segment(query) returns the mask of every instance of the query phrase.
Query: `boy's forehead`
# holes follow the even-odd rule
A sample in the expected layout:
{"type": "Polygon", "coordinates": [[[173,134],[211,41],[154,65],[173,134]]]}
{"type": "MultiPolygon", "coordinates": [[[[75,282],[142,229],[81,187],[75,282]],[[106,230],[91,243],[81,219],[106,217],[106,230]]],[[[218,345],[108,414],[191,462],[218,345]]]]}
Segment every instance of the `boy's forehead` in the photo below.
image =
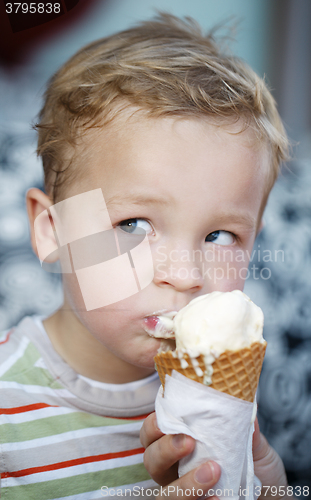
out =
{"type": "Polygon", "coordinates": [[[208,136],[212,134],[224,132],[236,137],[239,143],[255,149],[267,146],[266,141],[261,137],[254,124],[247,118],[236,116],[223,117],[204,115],[194,115],[154,116],[146,110],[130,107],[116,115],[112,120],[99,126],[85,130],[81,136],[81,145],[87,153],[90,145],[94,146],[96,144],[100,147],[104,145],[109,146],[111,140],[115,139],[117,140],[121,139],[126,142],[131,141],[134,135],[145,135],[159,131],[163,131],[176,135],[181,134],[186,130],[196,128],[197,133],[208,136]],[[107,141],[103,141],[103,137],[107,137],[107,141]]]}
{"type": "MultiPolygon", "coordinates": [[[[270,171],[270,150],[266,142],[262,140],[251,126],[245,126],[243,119],[222,120],[211,118],[159,117],[155,118],[147,115],[143,112],[136,111],[131,113],[121,114],[110,123],[94,129],[90,129],[81,135],[81,140],[77,147],[74,163],[74,167],[76,174],[74,183],[66,191],[66,198],[77,192],[83,192],[91,179],[96,183],[96,187],[108,188],[110,183],[123,176],[131,169],[133,176],[126,181],[135,184],[138,175],[154,177],[156,170],[161,170],[157,161],[188,163],[192,171],[192,175],[196,175],[196,163],[191,161],[193,150],[197,156],[202,146],[202,155],[206,153],[205,142],[212,141],[219,142],[219,149],[223,149],[223,144],[230,141],[231,149],[228,154],[235,153],[239,155],[240,149],[245,149],[256,157],[256,163],[262,163],[260,167],[265,170],[264,177],[267,185],[270,171]],[[152,170],[148,167],[149,163],[153,166],[152,170]],[[185,144],[189,147],[178,147],[185,144]]],[[[226,150],[218,152],[226,160],[226,150]]],[[[258,168],[254,160],[254,169],[258,168]]],[[[178,175],[183,175],[181,169],[178,175]]],[[[160,175],[165,176],[163,170],[160,175]]]]}
{"type": "Polygon", "coordinates": [[[233,117],[224,119],[216,117],[187,117],[183,116],[169,117],[153,117],[146,114],[142,109],[131,114],[129,113],[119,115],[109,123],[100,127],[92,128],[84,132],[81,138],[80,148],[80,154],[89,158],[96,158],[104,151],[110,155],[126,153],[128,149],[144,148],[145,144],[140,142],[148,139],[148,146],[152,143],[157,148],[163,144],[163,134],[167,136],[168,142],[172,136],[187,141],[187,131],[190,131],[189,142],[193,139],[193,130],[202,142],[210,136],[217,137],[226,134],[231,138],[231,142],[235,142],[237,147],[246,147],[256,151],[268,151],[269,147],[266,140],[261,137],[255,127],[248,123],[242,118],[233,117]]]}

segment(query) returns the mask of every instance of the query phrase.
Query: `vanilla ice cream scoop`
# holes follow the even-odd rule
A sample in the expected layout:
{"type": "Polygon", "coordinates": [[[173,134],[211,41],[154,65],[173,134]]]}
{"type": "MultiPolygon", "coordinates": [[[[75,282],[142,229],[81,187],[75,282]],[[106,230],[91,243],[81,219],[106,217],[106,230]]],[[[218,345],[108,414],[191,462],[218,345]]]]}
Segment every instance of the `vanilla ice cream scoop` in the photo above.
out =
{"type": "Polygon", "coordinates": [[[194,358],[200,355],[216,358],[228,350],[236,351],[248,347],[255,342],[265,343],[262,334],[264,317],[261,309],[252,302],[248,296],[239,290],[231,292],[214,292],[194,299],[185,307],[178,312],[174,319],[174,327],[177,352],[186,352],[194,358]]]}

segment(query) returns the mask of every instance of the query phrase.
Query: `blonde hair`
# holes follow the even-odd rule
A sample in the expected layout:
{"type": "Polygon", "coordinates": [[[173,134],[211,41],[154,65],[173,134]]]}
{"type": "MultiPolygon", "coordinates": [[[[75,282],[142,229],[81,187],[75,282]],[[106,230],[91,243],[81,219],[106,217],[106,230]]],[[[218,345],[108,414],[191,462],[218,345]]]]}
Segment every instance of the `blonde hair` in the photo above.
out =
{"type": "Polygon", "coordinates": [[[243,118],[244,125],[253,127],[261,139],[268,143],[271,153],[271,170],[268,188],[269,192],[278,174],[280,163],[288,158],[288,140],[274,100],[265,83],[249,66],[240,59],[227,54],[215,40],[213,31],[204,36],[195,21],[189,18],[183,20],[166,13],[160,13],[154,19],[140,23],[135,27],[89,44],[72,57],[52,78],[45,93],[45,102],[39,116],[40,120],[36,127],[38,131],[38,155],[42,156],[45,178],[45,188],[55,201],[63,187],[73,175],[72,154],[68,160],[68,146],[75,147],[80,131],[108,123],[127,106],[135,106],[154,118],[163,116],[197,118],[209,117],[222,120],[243,118]]]}

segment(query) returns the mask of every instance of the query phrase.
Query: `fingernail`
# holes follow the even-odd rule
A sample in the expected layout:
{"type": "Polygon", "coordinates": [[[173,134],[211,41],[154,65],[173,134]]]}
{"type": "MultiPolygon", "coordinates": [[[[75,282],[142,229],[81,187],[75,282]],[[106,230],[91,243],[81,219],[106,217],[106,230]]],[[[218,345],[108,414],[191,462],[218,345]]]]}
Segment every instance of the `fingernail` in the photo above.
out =
{"type": "Polygon", "coordinates": [[[202,484],[207,483],[213,480],[215,476],[215,473],[213,463],[209,462],[209,463],[202,465],[195,473],[195,478],[197,482],[202,484]]]}
{"type": "Polygon", "coordinates": [[[172,441],[175,448],[179,449],[183,448],[185,440],[185,436],[182,434],[178,434],[173,436],[172,441]]]}

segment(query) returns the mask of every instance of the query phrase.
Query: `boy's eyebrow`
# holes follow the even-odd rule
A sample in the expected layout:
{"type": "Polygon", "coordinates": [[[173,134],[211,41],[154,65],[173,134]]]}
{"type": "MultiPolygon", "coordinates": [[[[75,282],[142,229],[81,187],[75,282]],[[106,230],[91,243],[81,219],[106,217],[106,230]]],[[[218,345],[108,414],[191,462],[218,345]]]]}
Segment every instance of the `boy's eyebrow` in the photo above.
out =
{"type": "Polygon", "coordinates": [[[140,204],[143,205],[147,204],[162,205],[167,205],[171,203],[168,198],[161,196],[147,196],[143,194],[135,194],[131,195],[131,194],[127,195],[122,194],[121,196],[116,195],[107,200],[106,203],[107,206],[116,205],[124,203],[140,204]]]}
{"type": "MultiPolygon", "coordinates": [[[[161,205],[167,205],[172,203],[170,199],[166,197],[160,196],[147,196],[143,194],[135,194],[131,195],[123,194],[119,196],[117,194],[106,201],[107,207],[124,203],[130,203],[140,205],[138,204],[144,205],[148,204],[161,205]]],[[[228,223],[242,224],[246,226],[251,229],[257,228],[257,220],[248,214],[237,211],[235,212],[231,211],[229,212],[219,212],[216,217],[217,224],[228,223]]]]}
{"type": "Polygon", "coordinates": [[[226,222],[226,223],[230,222],[238,224],[242,224],[250,228],[250,229],[254,229],[257,225],[257,220],[248,214],[247,213],[233,212],[230,211],[229,213],[224,213],[224,212],[217,215],[217,223],[219,223],[226,222]]]}

